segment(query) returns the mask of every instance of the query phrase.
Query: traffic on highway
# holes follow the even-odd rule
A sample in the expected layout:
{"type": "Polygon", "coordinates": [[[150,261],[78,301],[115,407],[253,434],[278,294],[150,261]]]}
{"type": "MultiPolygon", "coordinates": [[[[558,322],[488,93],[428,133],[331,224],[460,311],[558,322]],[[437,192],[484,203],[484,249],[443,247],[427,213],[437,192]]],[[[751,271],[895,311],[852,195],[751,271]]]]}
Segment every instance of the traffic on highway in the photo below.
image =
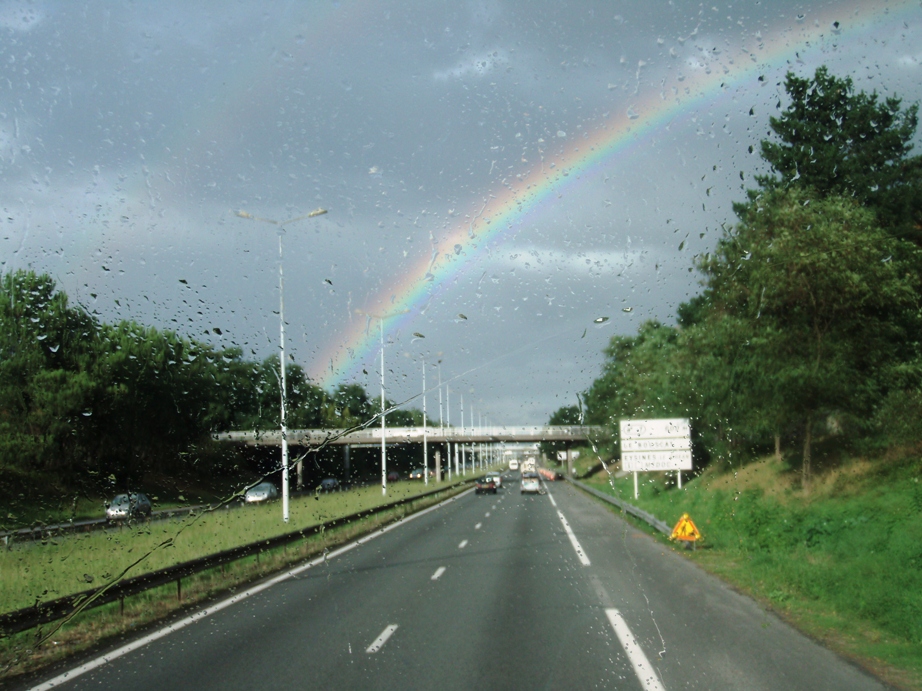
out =
{"type": "Polygon", "coordinates": [[[743,688],[884,689],[880,683],[807,638],[565,482],[542,482],[542,493],[522,495],[520,473],[508,470],[496,495],[476,496],[470,490],[306,563],[103,650],[34,683],[33,688],[249,688],[293,685],[299,688],[499,688],[738,689],[743,688]]]}

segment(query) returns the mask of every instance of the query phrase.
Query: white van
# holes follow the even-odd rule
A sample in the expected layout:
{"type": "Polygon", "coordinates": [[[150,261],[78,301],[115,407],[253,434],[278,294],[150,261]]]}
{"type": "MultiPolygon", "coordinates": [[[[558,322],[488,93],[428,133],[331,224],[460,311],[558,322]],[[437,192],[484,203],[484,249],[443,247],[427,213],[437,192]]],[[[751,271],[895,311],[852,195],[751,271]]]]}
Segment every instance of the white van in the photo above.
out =
{"type": "Polygon", "coordinates": [[[519,466],[519,464],[518,460],[510,460],[509,463],[509,469],[512,470],[518,470],[519,466]]]}

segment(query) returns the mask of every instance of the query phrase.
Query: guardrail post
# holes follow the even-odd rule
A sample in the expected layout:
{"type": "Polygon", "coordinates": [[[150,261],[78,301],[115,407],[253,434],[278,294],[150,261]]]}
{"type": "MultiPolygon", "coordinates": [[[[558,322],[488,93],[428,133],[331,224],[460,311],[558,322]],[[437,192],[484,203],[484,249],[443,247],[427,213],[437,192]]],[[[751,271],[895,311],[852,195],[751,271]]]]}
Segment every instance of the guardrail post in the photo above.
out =
{"type": "Polygon", "coordinates": [[[181,601],[182,600],[181,579],[177,578],[176,582],[177,586],[177,600],[181,601]]]}

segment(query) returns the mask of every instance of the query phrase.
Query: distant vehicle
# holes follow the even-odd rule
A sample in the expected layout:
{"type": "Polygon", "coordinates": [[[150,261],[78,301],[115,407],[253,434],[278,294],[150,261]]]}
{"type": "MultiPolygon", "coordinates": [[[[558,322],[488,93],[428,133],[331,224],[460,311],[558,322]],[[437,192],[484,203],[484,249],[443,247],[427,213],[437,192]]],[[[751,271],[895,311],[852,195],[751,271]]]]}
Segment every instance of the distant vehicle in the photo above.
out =
{"type": "Polygon", "coordinates": [[[537,477],[530,477],[528,478],[523,478],[521,482],[521,494],[534,493],[536,494],[541,492],[540,482],[537,477]]]}
{"type": "Polygon", "coordinates": [[[476,479],[475,492],[476,494],[487,493],[487,492],[495,494],[497,493],[497,487],[492,475],[476,479]]]}
{"type": "Polygon", "coordinates": [[[386,476],[386,480],[389,482],[394,482],[399,481],[399,473],[396,471],[389,471],[386,476]]]}
{"type": "Polygon", "coordinates": [[[273,483],[267,482],[263,482],[247,490],[244,496],[244,500],[246,504],[265,502],[278,498],[278,491],[273,483]]]}
{"type": "Polygon", "coordinates": [[[534,457],[530,457],[521,463],[521,470],[523,473],[528,472],[537,472],[537,465],[534,457]]]}
{"type": "Polygon", "coordinates": [[[321,481],[320,486],[321,491],[329,492],[336,490],[340,488],[340,483],[337,478],[331,478],[326,478],[321,481]]]}
{"type": "Polygon", "coordinates": [[[521,484],[521,494],[529,493],[533,493],[537,494],[541,492],[541,487],[539,478],[537,474],[528,472],[530,473],[523,473],[521,484]]]}
{"type": "Polygon", "coordinates": [[[111,502],[108,503],[106,510],[106,520],[112,523],[136,519],[140,519],[149,518],[152,513],[152,505],[148,497],[142,493],[128,493],[116,495],[111,502]]]}
{"type": "Polygon", "coordinates": [[[509,469],[514,471],[519,469],[519,464],[518,460],[510,460],[509,465],[509,469]]]}
{"type": "MultiPolygon", "coordinates": [[[[408,478],[411,480],[420,480],[424,479],[425,469],[421,468],[417,468],[410,472],[408,478]]],[[[429,469],[428,473],[429,477],[434,477],[434,471],[429,469]]]]}

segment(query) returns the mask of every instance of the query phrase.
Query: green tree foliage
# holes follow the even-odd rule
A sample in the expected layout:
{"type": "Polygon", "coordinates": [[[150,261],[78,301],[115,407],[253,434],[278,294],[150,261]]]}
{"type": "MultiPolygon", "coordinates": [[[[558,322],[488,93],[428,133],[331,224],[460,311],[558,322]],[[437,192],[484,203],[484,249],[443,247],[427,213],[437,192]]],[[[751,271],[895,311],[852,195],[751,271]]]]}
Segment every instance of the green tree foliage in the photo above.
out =
{"type": "MultiPolygon", "coordinates": [[[[548,422],[548,426],[575,426],[583,424],[581,406],[573,405],[561,407],[550,415],[548,422]]],[[[565,451],[567,447],[567,442],[541,442],[540,447],[543,454],[548,458],[552,460],[556,460],[556,455],[558,451],[565,451]]]]}
{"type": "Polygon", "coordinates": [[[761,189],[748,191],[747,201],[734,206],[740,222],[726,228],[714,252],[697,262],[704,277],[704,292],[678,308],[676,328],[647,321],[635,337],[612,337],[602,373],[586,395],[589,422],[614,426],[623,417],[689,416],[700,440],[719,457],[773,441],[779,454],[782,436],[795,434],[802,444],[804,486],[809,487],[814,424],[831,417],[853,423],[851,428],[862,434],[874,433],[868,420],[880,423],[902,409],[900,429],[911,435],[922,415],[922,356],[919,351],[922,224],[922,158],[909,156],[917,122],[917,105],[902,110],[900,99],[855,92],[850,79],[838,79],[821,67],[810,80],[787,74],[788,108],[770,123],[776,139],[763,141],[761,151],[773,174],[756,177],[761,189]]]}
{"type": "Polygon", "coordinates": [[[907,346],[913,340],[906,328],[917,321],[919,280],[913,267],[918,265],[917,248],[881,229],[874,214],[851,199],[836,197],[813,199],[809,191],[793,188],[767,193],[751,202],[736,229],[720,240],[716,252],[702,263],[714,320],[728,318],[735,320],[735,332],[746,337],[743,382],[749,393],[766,403],[756,408],[767,423],[798,420],[804,431],[804,480],[809,482],[811,427],[820,412],[835,412],[867,417],[880,397],[890,368],[913,353],[907,346]]]}
{"type": "Polygon", "coordinates": [[[885,227],[902,229],[922,244],[922,156],[909,156],[918,120],[918,105],[914,104],[902,111],[900,98],[890,97],[880,101],[876,93],[855,92],[851,78],[835,78],[824,65],[817,69],[813,79],[801,78],[792,73],[787,74],[785,87],[791,103],[781,116],[770,120],[771,128],[780,141],[764,140],[761,145],[762,158],[771,165],[773,175],[757,176],[757,181],[764,190],[794,187],[812,188],[817,195],[850,197],[874,210],[885,227]]]}

